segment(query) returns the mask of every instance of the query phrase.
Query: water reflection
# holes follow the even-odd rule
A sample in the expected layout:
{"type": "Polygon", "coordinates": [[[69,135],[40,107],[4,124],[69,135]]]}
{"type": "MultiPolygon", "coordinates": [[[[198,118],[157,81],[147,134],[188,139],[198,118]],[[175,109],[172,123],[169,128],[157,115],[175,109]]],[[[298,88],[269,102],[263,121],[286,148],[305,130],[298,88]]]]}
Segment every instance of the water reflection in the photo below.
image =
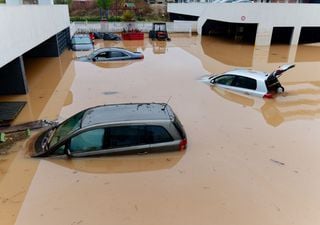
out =
{"type": "Polygon", "coordinates": [[[165,41],[152,41],[153,53],[156,54],[162,54],[166,53],[167,49],[167,42],[165,41]]]}
{"type": "Polygon", "coordinates": [[[252,66],[254,51],[254,46],[250,45],[240,44],[217,38],[206,36],[201,36],[201,44],[203,52],[208,56],[224,64],[232,66],[243,67],[250,67],[252,66]]]}
{"type": "Polygon", "coordinates": [[[145,40],[124,40],[120,42],[118,41],[110,41],[96,40],[95,45],[95,49],[107,47],[121,47],[129,50],[134,52],[137,51],[144,51],[146,48],[147,47],[145,42],[143,41],[145,40]]]}
{"type": "Polygon", "coordinates": [[[249,107],[260,112],[267,123],[268,124],[274,127],[276,127],[287,121],[309,119],[316,119],[320,117],[320,82],[310,82],[308,83],[283,83],[287,91],[283,95],[279,95],[274,99],[264,99],[246,95],[244,95],[223,89],[217,87],[211,86],[211,89],[217,94],[227,100],[241,105],[242,106],[249,107]]]}
{"type": "Polygon", "coordinates": [[[125,61],[121,61],[107,62],[93,62],[92,64],[98,67],[105,68],[119,68],[128,66],[138,61],[136,60],[129,60],[125,61]]]}
{"type": "Polygon", "coordinates": [[[269,63],[276,63],[280,62],[284,63],[288,62],[289,58],[289,54],[290,50],[291,47],[288,45],[271,45],[269,49],[268,60],[269,63]]]}
{"type": "Polygon", "coordinates": [[[49,159],[49,161],[57,165],[65,167],[73,170],[90,173],[121,173],[142,172],[169,169],[176,165],[180,161],[184,154],[184,152],[173,152],[169,153],[154,154],[142,155],[116,156],[111,157],[89,158],[82,158],[67,160],[69,159],[49,159]]]}
{"type": "Polygon", "coordinates": [[[311,44],[309,45],[299,45],[297,48],[295,60],[297,62],[319,62],[320,60],[320,46],[316,44],[311,44]]]}
{"type": "Polygon", "coordinates": [[[27,101],[26,105],[17,118],[13,123],[21,123],[41,119],[56,119],[63,105],[72,103],[72,93],[69,91],[75,75],[74,66],[72,61],[73,55],[71,51],[66,51],[59,57],[35,58],[24,58],[25,67],[27,82],[29,90],[28,94],[24,95],[4,96],[0,96],[0,101],[27,101]]]}

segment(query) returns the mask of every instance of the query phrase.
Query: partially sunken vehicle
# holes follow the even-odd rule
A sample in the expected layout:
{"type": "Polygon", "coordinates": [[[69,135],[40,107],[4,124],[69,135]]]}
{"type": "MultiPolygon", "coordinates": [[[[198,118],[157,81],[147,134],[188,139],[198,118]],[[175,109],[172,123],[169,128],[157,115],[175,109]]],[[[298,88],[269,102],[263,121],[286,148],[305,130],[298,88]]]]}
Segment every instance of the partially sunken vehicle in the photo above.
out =
{"type": "Polygon", "coordinates": [[[86,56],[83,56],[76,58],[78,61],[89,62],[96,62],[113,61],[132,60],[139,59],[143,59],[144,55],[140,52],[132,52],[126,49],[122,48],[115,47],[112,47],[108,48],[101,48],[94,51],[90,54],[86,56]]]}
{"type": "Polygon", "coordinates": [[[30,156],[35,157],[58,156],[65,155],[72,157],[95,156],[117,154],[132,154],[174,151],[181,151],[186,149],[187,145],[187,138],[183,126],[176,115],[168,104],[160,103],[126,103],[124,104],[102,105],[86,109],[78,113],[56,126],[52,127],[41,134],[36,140],[33,147],[34,151],[30,156]]]}
{"type": "Polygon", "coordinates": [[[287,64],[280,67],[276,70],[271,73],[268,73],[259,71],[240,69],[229,71],[218,75],[214,75],[209,78],[210,83],[215,86],[233,91],[239,92],[244,94],[257,96],[267,98],[272,98],[275,94],[279,93],[284,92],[284,88],[281,84],[278,79],[284,72],[294,67],[294,64],[287,64]]]}

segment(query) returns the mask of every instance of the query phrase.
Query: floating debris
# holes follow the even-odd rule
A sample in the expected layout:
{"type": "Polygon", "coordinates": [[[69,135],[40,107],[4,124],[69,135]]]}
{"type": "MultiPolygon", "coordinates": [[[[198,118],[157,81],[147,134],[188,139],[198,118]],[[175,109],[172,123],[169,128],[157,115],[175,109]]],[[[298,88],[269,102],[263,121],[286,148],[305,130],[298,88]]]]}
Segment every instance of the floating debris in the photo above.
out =
{"type": "Polygon", "coordinates": [[[272,159],[270,159],[270,161],[282,166],[286,165],[285,164],[285,163],[272,159]]]}

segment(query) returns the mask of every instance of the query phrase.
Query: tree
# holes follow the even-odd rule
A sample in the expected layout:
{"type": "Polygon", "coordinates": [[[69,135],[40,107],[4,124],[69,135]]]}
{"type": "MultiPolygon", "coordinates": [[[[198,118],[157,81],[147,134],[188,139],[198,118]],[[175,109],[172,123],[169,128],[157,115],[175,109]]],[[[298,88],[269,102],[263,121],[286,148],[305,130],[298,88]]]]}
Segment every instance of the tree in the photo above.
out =
{"type": "Polygon", "coordinates": [[[113,4],[114,0],[97,0],[97,5],[99,6],[100,10],[100,17],[102,17],[101,9],[105,10],[106,19],[108,19],[108,10],[112,4],[113,4]]]}

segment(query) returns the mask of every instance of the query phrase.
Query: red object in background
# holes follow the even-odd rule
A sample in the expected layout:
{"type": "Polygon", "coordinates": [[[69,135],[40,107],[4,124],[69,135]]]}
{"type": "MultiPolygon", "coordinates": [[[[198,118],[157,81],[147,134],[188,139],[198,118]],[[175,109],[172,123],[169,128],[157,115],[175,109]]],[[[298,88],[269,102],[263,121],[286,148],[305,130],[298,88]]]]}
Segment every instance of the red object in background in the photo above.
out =
{"type": "Polygon", "coordinates": [[[122,39],[125,40],[143,40],[144,38],[144,33],[142,32],[136,32],[132,31],[134,32],[123,32],[122,35],[122,39]]]}
{"type": "Polygon", "coordinates": [[[90,38],[92,41],[96,38],[95,37],[94,33],[89,33],[90,38]]]}

